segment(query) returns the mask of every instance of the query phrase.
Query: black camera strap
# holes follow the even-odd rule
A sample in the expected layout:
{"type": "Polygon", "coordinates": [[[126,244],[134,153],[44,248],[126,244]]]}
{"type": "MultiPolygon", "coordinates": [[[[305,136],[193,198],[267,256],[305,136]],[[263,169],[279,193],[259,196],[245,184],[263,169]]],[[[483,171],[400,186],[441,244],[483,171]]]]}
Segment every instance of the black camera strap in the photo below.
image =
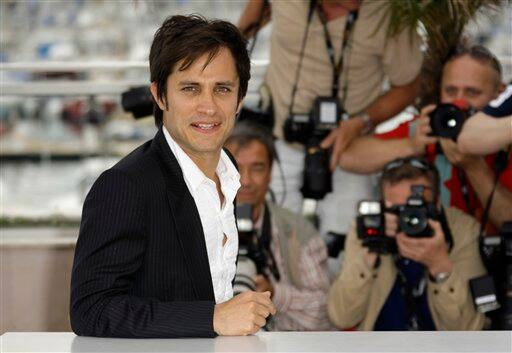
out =
{"type": "MultiPolygon", "coordinates": [[[[348,42],[351,36],[352,30],[357,19],[358,15],[358,10],[350,11],[347,20],[344,32],[339,60],[337,64],[335,63],[334,52],[334,48],[327,27],[327,22],[324,11],[319,8],[319,17],[323,25],[326,44],[329,57],[333,70],[332,93],[333,98],[337,97],[339,89],[339,77],[343,69],[345,53],[348,42]]],[[[316,0],[311,0],[309,8],[305,32],[304,32],[298,64],[295,76],[294,84],[292,88],[290,104],[288,111],[288,116],[292,115],[302,64],[306,44],[310,25],[314,12],[318,5],[316,0]]],[[[343,96],[342,109],[345,110],[344,106],[346,99],[348,87],[348,72],[346,72],[343,89],[343,96]]]]}
{"type": "Polygon", "coordinates": [[[494,184],[491,193],[488,198],[483,212],[480,224],[480,238],[484,235],[486,225],[487,225],[490,209],[494,195],[496,189],[499,182],[500,175],[505,171],[509,162],[510,154],[512,147],[510,145],[507,151],[502,150],[497,153],[494,162],[494,168],[496,172],[494,184]]]}
{"type": "Polygon", "coordinates": [[[307,21],[305,31],[303,37],[299,59],[295,76],[294,84],[292,88],[290,105],[289,106],[289,110],[288,115],[292,114],[298,83],[304,55],[305,48],[309,31],[309,27],[311,22],[314,11],[317,5],[317,0],[311,0],[310,2],[307,21]]]}
{"type": "Polygon", "coordinates": [[[267,260],[266,259],[266,263],[268,267],[274,278],[278,281],[280,280],[280,275],[274,255],[270,248],[271,239],[272,239],[271,219],[269,209],[267,204],[265,202],[264,207],[264,212],[262,226],[261,231],[259,235],[259,242],[267,260]]]}
{"type": "MultiPolygon", "coordinates": [[[[339,78],[344,66],[344,61],[347,45],[353,28],[358,16],[358,10],[350,11],[346,23],[343,36],[341,50],[338,63],[335,62],[335,53],[330,34],[327,27],[327,21],[325,13],[322,8],[319,8],[319,17],[323,26],[324,36],[328,54],[333,69],[332,90],[332,97],[336,99],[339,89],[339,78]]],[[[343,94],[343,103],[345,103],[348,83],[348,73],[347,73],[344,81],[343,94]]]]}
{"type": "Polygon", "coordinates": [[[469,189],[469,184],[466,177],[465,173],[462,169],[457,167],[456,169],[457,171],[457,175],[460,185],[460,190],[462,194],[464,201],[466,205],[466,210],[468,214],[475,215],[475,211],[473,206],[471,200],[469,189]]]}

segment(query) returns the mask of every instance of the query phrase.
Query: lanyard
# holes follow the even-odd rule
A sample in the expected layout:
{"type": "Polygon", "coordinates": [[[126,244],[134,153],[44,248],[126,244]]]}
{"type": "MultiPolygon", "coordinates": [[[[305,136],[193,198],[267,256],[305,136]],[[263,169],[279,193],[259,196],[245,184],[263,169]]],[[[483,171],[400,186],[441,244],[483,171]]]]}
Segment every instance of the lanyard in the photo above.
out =
{"type": "MultiPolygon", "coordinates": [[[[326,44],[327,50],[333,71],[332,88],[332,98],[337,98],[339,87],[339,77],[343,68],[346,48],[354,25],[358,16],[358,10],[351,11],[349,13],[344,31],[340,55],[338,63],[335,63],[334,49],[329,31],[327,27],[327,20],[324,12],[322,8],[319,8],[319,17],[323,26],[325,42],[326,44]]],[[[345,102],[347,86],[347,80],[345,77],[343,91],[343,98],[345,102]]]]}
{"type": "Polygon", "coordinates": [[[262,226],[258,241],[260,247],[260,251],[264,253],[267,265],[275,280],[280,281],[280,275],[275,258],[270,248],[272,233],[271,227],[270,214],[268,206],[265,203],[264,208],[264,212],[262,226]]]}
{"type": "Polygon", "coordinates": [[[475,214],[474,208],[471,201],[469,185],[465,174],[463,170],[462,169],[457,167],[456,169],[460,185],[460,190],[464,199],[464,201],[466,205],[466,209],[467,213],[474,216],[475,214]]]}
{"type": "MultiPolygon", "coordinates": [[[[329,56],[333,69],[333,75],[332,96],[336,98],[339,88],[339,75],[343,68],[343,59],[345,55],[345,50],[355,22],[358,16],[358,10],[351,11],[348,16],[344,32],[340,58],[337,66],[334,59],[334,51],[330,35],[327,29],[325,15],[321,9],[319,12],[319,16],[324,28],[325,39],[329,56]]],[[[303,37],[300,54],[293,87],[292,88],[290,104],[288,111],[288,116],[292,115],[302,63],[310,25],[314,11],[317,7],[317,0],[311,0],[310,3],[305,31],[303,37]]],[[[344,111],[344,104],[346,99],[346,95],[348,87],[348,72],[344,80],[342,108],[344,111]]]]}
{"type": "Polygon", "coordinates": [[[393,257],[395,264],[400,285],[401,292],[404,296],[406,300],[407,319],[408,321],[407,325],[408,329],[412,331],[416,331],[420,329],[420,325],[424,324],[421,316],[419,312],[417,312],[419,301],[425,290],[426,284],[426,279],[423,275],[417,284],[410,284],[401,268],[400,263],[400,257],[395,255],[393,257]]]}

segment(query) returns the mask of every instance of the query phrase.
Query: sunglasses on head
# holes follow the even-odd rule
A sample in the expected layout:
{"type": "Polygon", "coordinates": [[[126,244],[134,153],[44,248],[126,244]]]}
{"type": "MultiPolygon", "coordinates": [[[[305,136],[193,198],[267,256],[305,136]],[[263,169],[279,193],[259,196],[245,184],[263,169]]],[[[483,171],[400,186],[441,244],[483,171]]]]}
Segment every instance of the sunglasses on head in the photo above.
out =
{"type": "Polygon", "coordinates": [[[394,160],[385,165],[383,169],[383,172],[387,172],[400,167],[407,164],[418,169],[424,170],[427,171],[432,169],[431,165],[428,161],[423,158],[413,157],[409,158],[403,158],[394,160]]]}

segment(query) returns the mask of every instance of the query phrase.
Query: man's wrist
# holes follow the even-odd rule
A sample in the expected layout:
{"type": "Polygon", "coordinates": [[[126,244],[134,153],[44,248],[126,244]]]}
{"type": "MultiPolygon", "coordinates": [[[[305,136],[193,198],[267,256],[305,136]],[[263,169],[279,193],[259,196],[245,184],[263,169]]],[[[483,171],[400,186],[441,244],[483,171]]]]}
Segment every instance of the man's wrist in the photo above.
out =
{"type": "Polygon", "coordinates": [[[373,132],[375,127],[375,126],[370,116],[366,112],[362,112],[364,113],[358,114],[355,118],[360,124],[360,135],[367,135],[373,132]]]}
{"type": "Polygon", "coordinates": [[[415,136],[409,136],[411,137],[407,138],[410,155],[416,156],[420,156],[424,154],[425,152],[425,146],[423,145],[418,145],[415,140],[414,137],[415,136]]]}
{"type": "Polygon", "coordinates": [[[448,274],[452,272],[453,268],[453,264],[449,258],[445,259],[446,260],[435,262],[432,266],[428,266],[429,274],[432,278],[437,278],[435,277],[441,274],[448,274]]]}

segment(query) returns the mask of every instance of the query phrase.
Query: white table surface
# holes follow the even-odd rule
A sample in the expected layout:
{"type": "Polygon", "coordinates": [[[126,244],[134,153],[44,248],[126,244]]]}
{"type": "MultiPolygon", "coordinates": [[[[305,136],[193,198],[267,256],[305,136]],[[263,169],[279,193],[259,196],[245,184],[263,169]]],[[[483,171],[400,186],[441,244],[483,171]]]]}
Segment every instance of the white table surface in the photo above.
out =
{"type": "Polygon", "coordinates": [[[271,332],[262,332],[254,336],[242,337],[218,337],[214,339],[122,339],[79,337],[71,333],[6,333],[1,336],[1,352],[433,352],[476,352],[481,353],[494,352],[512,352],[512,331],[478,331],[476,332],[271,332]]]}

